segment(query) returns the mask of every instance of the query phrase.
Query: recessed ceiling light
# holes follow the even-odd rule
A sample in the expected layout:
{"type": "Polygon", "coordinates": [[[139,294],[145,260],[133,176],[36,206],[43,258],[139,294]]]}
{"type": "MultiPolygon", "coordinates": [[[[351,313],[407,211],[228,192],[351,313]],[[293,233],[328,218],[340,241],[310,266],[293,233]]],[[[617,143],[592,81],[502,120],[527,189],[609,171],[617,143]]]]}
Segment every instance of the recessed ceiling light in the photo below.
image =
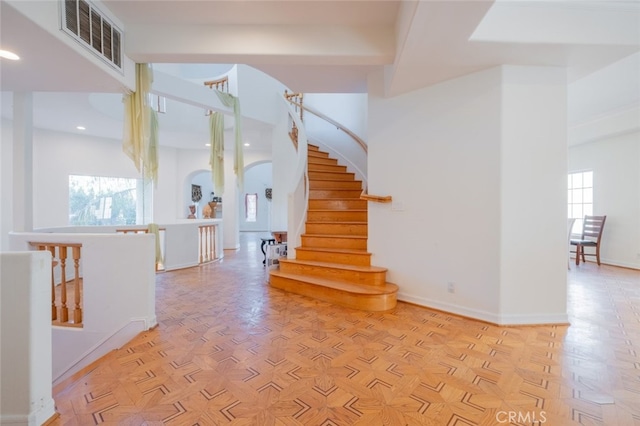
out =
{"type": "Polygon", "coordinates": [[[19,60],[20,58],[19,56],[12,52],[5,50],[0,50],[0,56],[1,58],[5,58],[11,60],[19,60]]]}
{"type": "Polygon", "coordinates": [[[245,148],[246,147],[250,146],[250,143],[244,143],[245,148]]]}
{"type": "Polygon", "coordinates": [[[83,126],[77,126],[76,129],[81,130],[85,130],[87,129],[83,126]]]}
{"type": "Polygon", "coordinates": [[[205,146],[210,147],[211,145],[212,144],[209,143],[205,144],[205,146]]]}

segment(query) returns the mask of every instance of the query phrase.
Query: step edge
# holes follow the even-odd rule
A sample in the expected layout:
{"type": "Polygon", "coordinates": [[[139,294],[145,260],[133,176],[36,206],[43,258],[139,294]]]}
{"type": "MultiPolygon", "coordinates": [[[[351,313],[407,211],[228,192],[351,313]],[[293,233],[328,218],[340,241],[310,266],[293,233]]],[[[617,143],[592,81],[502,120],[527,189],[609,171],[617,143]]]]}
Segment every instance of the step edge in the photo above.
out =
{"type": "Polygon", "coordinates": [[[367,239],[367,236],[363,235],[345,234],[320,234],[308,233],[304,233],[299,235],[302,237],[317,238],[336,238],[357,239],[367,239]]]}
{"type": "Polygon", "coordinates": [[[295,248],[295,250],[308,251],[318,251],[331,253],[342,254],[350,254],[367,256],[371,256],[372,253],[365,250],[349,249],[326,248],[322,247],[306,247],[300,246],[295,248]]]}
{"type": "Polygon", "coordinates": [[[388,272],[388,268],[371,265],[367,266],[357,265],[341,264],[337,263],[316,261],[300,259],[280,259],[280,263],[298,264],[302,264],[308,266],[314,266],[321,267],[344,270],[355,272],[372,273],[377,273],[388,272]]]}
{"type": "Polygon", "coordinates": [[[316,277],[312,276],[295,274],[283,273],[279,271],[270,271],[270,276],[274,276],[306,283],[312,285],[331,288],[337,290],[355,294],[369,295],[373,296],[378,295],[398,293],[399,287],[393,283],[387,282],[383,285],[376,286],[364,284],[359,284],[347,281],[333,280],[316,277]],[[349,290],[341,287],[353,288],[353,290],[349,290]],[[332,286],[331,284],[336,284],[336,286],[332,286]],[[357,291],[359,290],[367,290],[365,291],[357,291]]]}

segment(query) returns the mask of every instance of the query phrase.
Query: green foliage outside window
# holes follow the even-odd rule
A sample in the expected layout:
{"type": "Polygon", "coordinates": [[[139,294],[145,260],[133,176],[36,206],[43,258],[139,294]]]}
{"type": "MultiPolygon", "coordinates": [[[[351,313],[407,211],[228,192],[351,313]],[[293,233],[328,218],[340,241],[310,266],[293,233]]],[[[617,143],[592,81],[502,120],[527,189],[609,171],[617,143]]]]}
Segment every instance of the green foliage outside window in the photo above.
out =
{"type": "Polygon", "coordinates": [[[136,225],[137,193],[138,179],[105,177],[69,175],[69,224],[94,226],[98,225],[136,225]]]}

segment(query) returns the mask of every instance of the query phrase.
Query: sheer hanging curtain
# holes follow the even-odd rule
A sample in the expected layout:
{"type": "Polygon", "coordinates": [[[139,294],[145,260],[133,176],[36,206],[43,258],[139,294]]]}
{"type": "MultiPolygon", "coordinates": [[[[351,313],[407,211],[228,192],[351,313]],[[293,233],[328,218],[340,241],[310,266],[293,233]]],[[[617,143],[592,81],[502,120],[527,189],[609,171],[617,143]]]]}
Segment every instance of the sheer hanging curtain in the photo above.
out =
{"type": "Polygon", "coordinates": [[[150,64],[136,64],[136,91],[124,96],[124,123],[123,150],[132,160],[138,171],[143,173],[143,176],[157,184],[158,160],[158,122],[157,115],[150,106],[148,100],[153,79],[153,73],[150,64]]]}
{"type": "Polygon", "coordinates": [[[242,138],[241,127],[241,116],[239,99],[233,95],[215,90],[216,93],[223,104],[228,107],[233,107],[235,122],[235,139],[234,162],[234,171],[237,177],[238,183],[238,187],[242,192],[243,188],[243,181],[244,167],[242,138]]]}
{"type": "Polygon", "coordinates": [[[210,133],[210,157],[209,164],[211,165],[212,175],[212,179],[214,187],[214,192],[220,196],[224,193],[224,156],[223,152],[224,146],[224,119],[223,114],[216,112],[209,115],[210,133]]]}

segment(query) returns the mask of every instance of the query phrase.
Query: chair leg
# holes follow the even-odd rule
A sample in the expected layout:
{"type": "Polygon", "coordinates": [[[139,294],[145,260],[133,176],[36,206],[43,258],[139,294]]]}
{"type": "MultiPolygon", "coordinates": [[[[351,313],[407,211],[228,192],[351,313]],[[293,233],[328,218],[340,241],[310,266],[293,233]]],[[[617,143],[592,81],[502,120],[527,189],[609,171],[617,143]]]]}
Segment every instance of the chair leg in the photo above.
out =
{"type": "Polygon", "coordinates": [[[600,260],[599,245],[597,245],[596,248],[596,257],[598,266],[602,265],[601,264],[600,260]]]}
{"type": "Polygon", "coordinates": [[[580,262],[581,246],[582,245],[578,244],[576,246],[576,265],[578,266],[580,262]]]}
{"type": "Polygon", "coordinates": [[[586,263],[585,253],[584,246],[582,246],[581,250],[582,258],[582,262],[585,263],[586,263]]]}

